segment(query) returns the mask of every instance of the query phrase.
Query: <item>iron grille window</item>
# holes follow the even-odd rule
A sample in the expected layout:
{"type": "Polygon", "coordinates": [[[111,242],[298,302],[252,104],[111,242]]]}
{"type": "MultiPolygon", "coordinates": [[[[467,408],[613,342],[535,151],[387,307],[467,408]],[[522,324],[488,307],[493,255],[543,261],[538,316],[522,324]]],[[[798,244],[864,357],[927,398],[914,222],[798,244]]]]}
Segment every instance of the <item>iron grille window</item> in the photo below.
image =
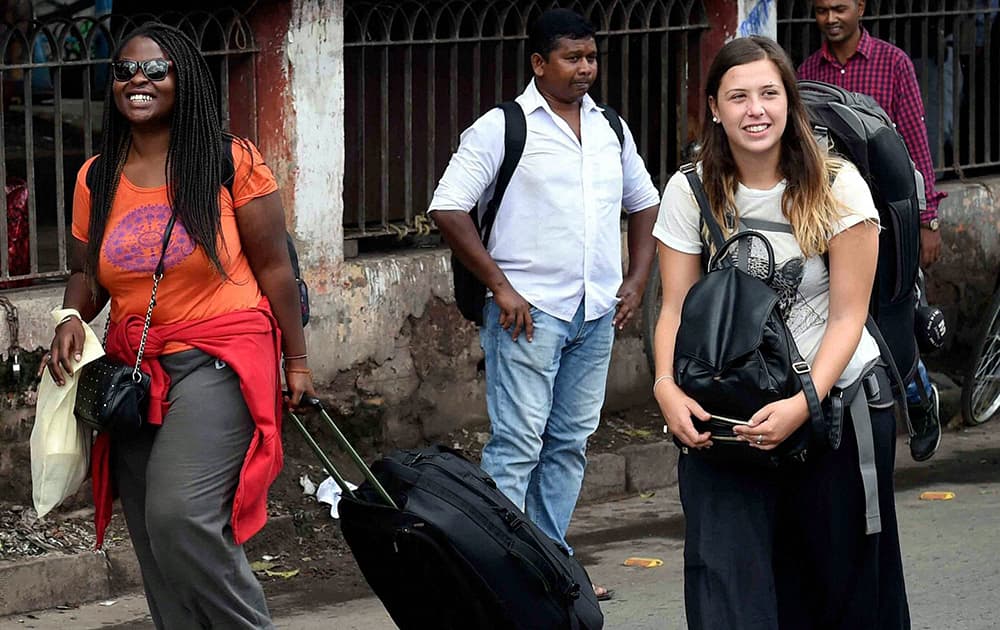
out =
{"type": "MultiPolygon", "coordinates": [[[[1000,165],[1000,69],[996,63],[1000,58],[1000,2],[996,0],[910,0],[906,2],[887,0],[868,0],[862,23],[872,35],[891,42],[906,52],[914,62],[924,102],[931,154],[938,174],[970,174],[974,171],[995,172],[1000,165]]],[[[813,21],[812,2],[787,1],[779,3],[778,39],[797,65],[821,46],[821,36],[813,21]]]]}
{"type": "MultiPolygon", "coordinates": [[[[158,20],[181,28],[199,44],[217,81],[223,125],[230,128],[230,77],[233,72],[245,73],[248,62],[252,76],[253,53],[257,50],[251,30],[243,15],[229,10],[211,14],[205,12],[154,16],[61,17],[19,24],[0,24],[0,178],[7,186],[7,211],[0,215],[0,290],[48,278],[62,278],[68,274],[67,241],[76,171],[97,147],[100,137],[110,56],[122,38],[142,24],[158,20]]],[[[248,81],[250,94],[241,86],[241,112],[255,112],[253,81],[248,81]]],[[[254,134],[255,123],[240,120],[239,133],[254,134]]]]}
{"type": "MultiPolygon", "coordinates": [[[[518,96],[531,76],[526,53],[526,30],[533,19],[556,2],[523,3],[510,0],[449,0],[429,2],[368,2],[347,0],[345,8],[345,110],[346,164],[344,202],[345,239],[350,239],[424,232],[429,227],[423,217],[437,181],[457,145],[460,132],[494,104],[518,96]]],[[[559,3],[588,17],[598,30],[599,74],[593,96],[615,108],[626,119],[655,182],[661,187],[678,163],[681,148],[696,130],[699,113],[698,96],[690,104],[688,82],[696,87],[700,76],[700,35],[708,26],[701,0],[608,0],[559,3]]]]}

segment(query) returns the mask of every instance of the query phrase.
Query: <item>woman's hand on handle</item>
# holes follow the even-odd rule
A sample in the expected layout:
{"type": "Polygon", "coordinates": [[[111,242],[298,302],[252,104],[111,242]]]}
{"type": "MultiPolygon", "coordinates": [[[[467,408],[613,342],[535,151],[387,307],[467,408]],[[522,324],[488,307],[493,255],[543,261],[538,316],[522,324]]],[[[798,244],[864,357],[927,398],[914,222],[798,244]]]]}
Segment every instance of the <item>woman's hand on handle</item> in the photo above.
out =
{"type": "Polygon", "coordinates": [[[65,384],[66,376],[73,373],[75,365],[81,361],[85,337],[83,325],[79,318],[71,317],[56,328],[55,334],[50,346],[50,351],[48,357],[44,359],[39,374],[47,366],[51,376],[57,385],[61,386],[65,384]]]}
{"type": "Polygon", "coordinates": [[[309,407],[311,400],[317,398],[310,370],[304,366],[286,365],[284,369],[285,382],[286,386],[284,397],[285,405],[293,410],[300,411],[309,407]]]}

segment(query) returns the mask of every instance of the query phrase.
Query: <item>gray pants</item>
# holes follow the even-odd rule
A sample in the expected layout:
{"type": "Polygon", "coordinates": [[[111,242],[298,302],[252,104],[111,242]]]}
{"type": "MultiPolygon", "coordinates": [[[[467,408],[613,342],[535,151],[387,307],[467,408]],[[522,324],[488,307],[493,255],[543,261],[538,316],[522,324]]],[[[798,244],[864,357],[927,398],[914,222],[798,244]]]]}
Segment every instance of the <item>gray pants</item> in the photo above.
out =
{"type": "Polygon", "coordinates": [[[273,629],[262,589],[251,570],[242,547],[234,543],[230,522],[233,499],[244,457],[254,429],[234,370],[197,349],[161,357],[161,364],[170,377],[169,408],[161,427],[146,426],[136,437],[115,440],[113,448],[113,471],[127,523],[140,566],[150,612],[157,629],[186,630],[194,628],[273,629]]]}

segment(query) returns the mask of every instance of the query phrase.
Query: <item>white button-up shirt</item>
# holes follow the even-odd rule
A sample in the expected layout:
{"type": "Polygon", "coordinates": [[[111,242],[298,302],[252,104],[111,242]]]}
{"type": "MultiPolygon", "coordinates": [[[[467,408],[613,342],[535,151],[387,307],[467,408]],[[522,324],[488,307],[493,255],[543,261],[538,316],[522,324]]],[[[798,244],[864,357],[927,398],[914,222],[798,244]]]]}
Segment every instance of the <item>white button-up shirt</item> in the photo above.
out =
{"type": "MultiPolygon", "coordinates": [[[[620,142],[597,104],[586,94],[581,103],[580,142],[564,119],[554,113],[532,80],[516,101],[525,111],[527,126],[525,149],[500,204],[487,249],[515,290],[531,304],[555,318],[570,322],[584,297],[587,322],[603,316],[615,307],[622,278],[620,208],[632,213],[659,204],[659,197],[624,120],[624,144],[620,142]]],[[[478,204],[481,216],[491,198],[504,153],[505,120],[502,110],[495,108],[485,114],[462,134],[460,143],[436,189],[428,211],[468,211],[478,204]]]]}

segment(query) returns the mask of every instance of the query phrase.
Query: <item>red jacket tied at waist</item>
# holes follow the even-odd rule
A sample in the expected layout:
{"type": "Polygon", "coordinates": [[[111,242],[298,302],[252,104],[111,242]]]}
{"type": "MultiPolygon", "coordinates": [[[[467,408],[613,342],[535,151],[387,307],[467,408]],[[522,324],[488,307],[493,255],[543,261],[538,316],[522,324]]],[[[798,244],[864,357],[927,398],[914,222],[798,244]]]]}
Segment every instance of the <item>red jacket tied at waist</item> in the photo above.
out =
{"type": "MultiPolygon", "coordinates": [[[[165,417],[170,380],[158,360],[167,342],[180,342],[196,348],[227,363],[239,377],[243,396],[256,427],[245,457],[233,503],[231,523],[235,542],[240,545],[258,532],[266,521],[266,504],[267,490],[281,469],[283,456],[280,438],[282,404],[278,366],[280,351],[280,332],[267,302],[264,298],[257,308],[236,311],[207,319],[154,326],[149,329],[141,369],[151,377],[148,423],[160,425],[165,417]]],[[[106,528],[110,520],[115,493],[110,474],[110,435],[100,433],[92,449],[92,476],[98,549],[102,546],[106,528]]],[[[134,364],[145,319],[137,315],[130,315],[109,328],[106,351],[109,356],[129,364],[134,364]]]]}

